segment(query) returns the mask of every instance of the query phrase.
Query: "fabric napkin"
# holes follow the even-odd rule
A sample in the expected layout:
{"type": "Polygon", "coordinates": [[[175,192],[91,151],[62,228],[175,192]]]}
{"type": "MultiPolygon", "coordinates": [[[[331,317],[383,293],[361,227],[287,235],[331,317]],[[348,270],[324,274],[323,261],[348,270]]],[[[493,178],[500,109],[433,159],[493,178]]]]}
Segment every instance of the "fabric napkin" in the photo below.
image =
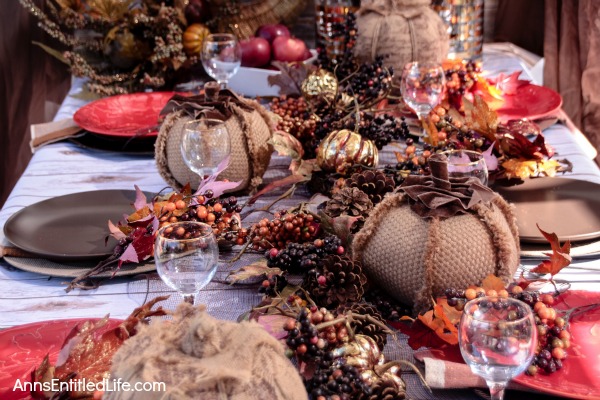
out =
{"type": "MultiPolygon", "coordinates": [[[[474,374],[468,365],[462,362],[457,362],[438,359],[433,352],[428,350],[420,350],[414,353],[416,359],[423,362],[425,366],[425,379],[428,385],[433,389],[453,389],[476,388],[488,388],[484,379],[474,374]]],[[[508,389],[523,390],[528,390],[524,386],[512,381],[508,385],[508,389]]]]}
{"type": "Polygon", "coordinates": [[[30,147],[33,154],[40,147],[47,144],[62,140],[66,138],[75,136],[82,132],[82,128],[75,123],[72,118],[68,118],[63,120],[31,125],[31,136],[30,147]]]}

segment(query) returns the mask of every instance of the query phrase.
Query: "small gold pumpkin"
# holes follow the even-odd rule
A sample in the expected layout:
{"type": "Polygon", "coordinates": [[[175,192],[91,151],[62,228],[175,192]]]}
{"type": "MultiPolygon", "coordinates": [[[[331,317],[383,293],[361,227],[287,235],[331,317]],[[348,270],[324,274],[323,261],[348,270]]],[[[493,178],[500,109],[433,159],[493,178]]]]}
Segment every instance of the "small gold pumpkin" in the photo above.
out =
{"type": "Polygon", "coordinates": [[[374,143],[370,140],[364,138],[358,133],[346,129],[333,131],[321,141],[317,150],[317,164],[323,171],[345,173],[346,169],[356,164],[360,164],[368,167],[372,167],[378,165],[378,151],[374,143]]]}
{"type": "Polygon", "coordinates": [[[199,55],[201,51],[203,41],[206,36],[210,34],[209,29],[205,25],[198,23],[194,23],[187,27],[187,28],[183,34],[182,43],[185,51],[189,56],[195,55],[199,55]]]}
{"type": "Polygon", "coordinates": [[[318,69],[307,76],[307,78],[302,82],[301,91],[306,100],[313,105],[317,105],[320,101],[324,100],[329,103],[333,102],[338,92],[338,81],[336,77],[332,72],[322,69],[318,69]]]}

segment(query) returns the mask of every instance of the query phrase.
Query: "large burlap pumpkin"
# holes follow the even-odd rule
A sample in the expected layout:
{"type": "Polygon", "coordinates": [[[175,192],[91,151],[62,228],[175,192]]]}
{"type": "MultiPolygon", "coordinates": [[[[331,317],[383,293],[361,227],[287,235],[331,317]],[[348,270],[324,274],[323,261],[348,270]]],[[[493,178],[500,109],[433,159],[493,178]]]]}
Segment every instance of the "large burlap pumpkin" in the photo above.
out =
{"type": "Polygon", "coordinates": [[[384,65],[401,70],[406,63],[414,61],[424,61],[441,62],[448,56],[449,40],[447,27],[437,13],[430,8],[431,0],[362,0],[357,22],[358,35],[355,48],[355,55],[364,61],[372,61],[378,56],[384,56],[384,65]]]}
{"type": "Polygon", "coordinates": [[[262,177],[268,166],[273,149],[269,141],[273,133],[273,125],[266,111],[258,102],[242,98],[228,91],[222,91],[218,101],[213,102],[205,100],[204,96],[188,97],[174,96],[163,111],[164,118],[155,146],[155,157],[160,174],[171,187],[178,189],[189,182],[194,189],[199,185],[199,176],[188,168],[182,157],[180,147],[185,123],[193,119],[210,118],[224,121],[229,133],[231,145],[231,154],[229,166],[219,176],[220,180],[226,179],[233,182],[242,181],[235,191],[247,189],[251,191],[262,183],[262,177]]]}
{"type": "MultiPolygon", "coordinates": [[[[476,178],[448,179],[445,161],[436,165],[437,160],[429,160],[434,177],[409,177],[399,192],[387,197],[375,208],[354,240],[353,245],[354,256],[362,261],[364,270],[372,283],[381,287],[399,301],[413,306],[415,313],[430,308],[432,297],[443,294],[445,288],[463,289],[472,284],[480,283],[488,274],[494,274],[507,281],[512,278],[519,263],[519,237],[512,208],[500,195],[481,185],[476,178]]],[[[438,157],[445,160],[445,155],[438,157]]]]}

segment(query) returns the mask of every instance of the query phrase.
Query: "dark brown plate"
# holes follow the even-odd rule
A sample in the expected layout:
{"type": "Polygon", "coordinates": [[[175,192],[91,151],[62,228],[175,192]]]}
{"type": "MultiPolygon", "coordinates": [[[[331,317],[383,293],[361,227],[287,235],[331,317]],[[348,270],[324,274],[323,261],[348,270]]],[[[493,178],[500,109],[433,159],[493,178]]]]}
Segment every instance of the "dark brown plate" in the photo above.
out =
{"type": "Polygon", "coordinates": [[[27,207],[12,215],[7,221],[4,227],[4,233],[7,239],[16,246],[29,252],[48,259],[67,261],[95,259],[109,256],[112,252],[116,242],[112,237],[105,243],[108,232],[108,227],[107,223],[109,219],[115,223],[121,219],[123,215],[131,213],[133,209],[131,205],[135,199],[135,191],[127,190],[102,190],[96,191],[76,193],[45,200],[27,207]]]}
{"type": "Polygon", "coordinates": [[[556,178],[545,178],[529,179],[518,185],[507,187],[498,186],[494,187],[505,199],[515,205],[517,222],[521,241],[533,243],[546,243],[545,239],[536,226],[537,223],[543,231],[556,233],[561,242],[566,240],[577,241],[584,241],[600,237],[600,185],[590,182],[572,179],[556,178]]]}

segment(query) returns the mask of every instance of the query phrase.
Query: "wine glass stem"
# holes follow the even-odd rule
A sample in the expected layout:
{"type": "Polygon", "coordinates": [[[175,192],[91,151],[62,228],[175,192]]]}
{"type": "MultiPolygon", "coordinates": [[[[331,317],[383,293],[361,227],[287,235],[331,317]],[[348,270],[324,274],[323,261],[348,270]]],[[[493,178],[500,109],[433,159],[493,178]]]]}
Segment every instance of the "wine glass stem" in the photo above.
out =
{"type": "Polygon", "coordinates": [[[186,302],[192,305],[194,305],[195,301],[195,296],[193,294],[189,294],[187,295],[183,295],[183,299],[185,303],[186,302]]]}
{"type": "Polygon", "coordinates": [[[227,80],[218,80],[219,86],[220,84],[220,89],[222,90],[227,88],[227,80]]]}
{"type": "Polygon", "coordinates": [[[487,384],[489,388],[490,392],[491,400],[503,400],[505,388],[506,388],[506,383],[502,382],[501,383],[497,382],[488,381],[487,384]]]}

